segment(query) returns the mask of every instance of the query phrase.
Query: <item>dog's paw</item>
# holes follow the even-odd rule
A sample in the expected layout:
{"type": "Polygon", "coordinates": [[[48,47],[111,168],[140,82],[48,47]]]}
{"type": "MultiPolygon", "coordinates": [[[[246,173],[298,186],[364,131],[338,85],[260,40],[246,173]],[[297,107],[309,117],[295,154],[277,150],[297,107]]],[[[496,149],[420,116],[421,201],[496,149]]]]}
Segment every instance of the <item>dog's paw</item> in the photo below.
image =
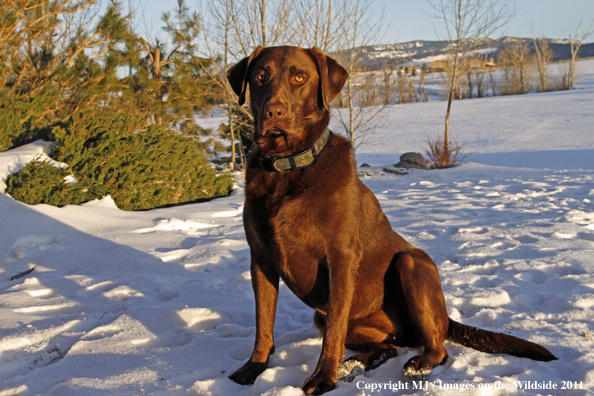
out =
{"type": "Polygon", "coordinates": [[[426,362],[426,356],[422,355],[420,356],[416,356],[408,360],[408,361],[403,368],[403,372],[406,378],[410,380],[417,381],[427,380],[432,372],[432,368],[433,366],[426,362]]]}
{"type": "Polygon", "coordinates": [[[303,392],[307,395],[320,395],[324,393],[332,390],[336,388],[336,382],[330,381],[320,374],[314,375],[307,379],[302,387],[303,392]]]}
{"type": "Polygon", "coordinates": [[[229,377],[232,381],[238,384],[243,385],[250,385],[254,383],[256,379],[261,373],[265,371],[268,365],[267,361],[263,363],[248,362],[244,366],[239,369],[229,377]]]}
{"type": "Polygon", "coordinates": [[[415,381],[427,380],[432,372],[432,368],[441,365],[445,364],[447,362],[448,356],[443,357],[440,361],[435,362],[434,356],[427,354],[422,355],[413,357],[404,365],[403,370],[404,375],[409,379],[415,381]]]}
{"type": "Polygon", "coordinates": [[[352,382],[357,376],[365,374],[366,370],[365,365],[361,362],[355,359],[347,359],[340,364],[337,375],[338,381],[347,382],[352,382]]]}
{"type": "Polygon", "coordinates": [[[413,381],[424,381],[428,379],[432,372],[432,369],[428,367],[424,367],[419,369],[416,369],[411,366],[407,367],[404,367],[403,372],[406,378],[413,381]]]}

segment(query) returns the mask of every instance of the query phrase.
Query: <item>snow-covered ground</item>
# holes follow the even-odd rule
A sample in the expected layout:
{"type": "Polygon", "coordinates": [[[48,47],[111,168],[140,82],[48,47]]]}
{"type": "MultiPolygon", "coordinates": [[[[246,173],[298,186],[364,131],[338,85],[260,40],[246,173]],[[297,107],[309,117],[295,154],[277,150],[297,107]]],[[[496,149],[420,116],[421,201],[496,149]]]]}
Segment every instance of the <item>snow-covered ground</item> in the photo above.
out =
{"type": "MultiPolygon", "coordinates": [[[[0,193],[0,395],[261,395],[299,395],[302,383],[314,369],[321,347],[321,338],[312,325],[313,312],[281,285],[275,332],[277,351],[266,370],[252,386],[239,386],[226,378],[250,356],[255,334],[254,305],[249,272],[249,253],[242,225],[243,183],[240,179],[232,196],[210,202],[142,212],[118,211],[110,197],[83,205],[58,208],[45,205],[28,206],[0,193]],[[11,281],[11,277],[33,268],[31,273],[11,281]]],[[[594,154],[594,61],[579,62],[583,77],[575,91],[458,101],[453,106],[452,127],[475,155],[462,167],[437,171],[414,171],[404,176],[384,174],[362,179],[377,196],[394,228],[414,244],[426,250],[439,266],[450,316],[458,321],[490,330],[502,331],[543,344],[559,357],[558,361],[544,363],[502,355],[489,355],[446,342],[450,357],[446,365],[435,369],[425,391],[416,389],[402,377],[402,366],[417,350],[399,349],[399,356],[350,383],[342,383],[329,395],[394,394],[458,395],[464,387],[467,395],[546,394],[591,395],[594,382],[594,154]],[[516,390],[530,381],[530,387],[554,385],[556,389],[516,390]]],[[[424,134],[440,131],[446,103],[432,102],[390,108],[388,124],[379,132],[381,144],[362,147],[359,159],[377,168],[395,163],[402,152],[423,150],[424,134]]],[[[41,143],[0,153],[0,179],[19,168],[45,149],[41,143]]]]}

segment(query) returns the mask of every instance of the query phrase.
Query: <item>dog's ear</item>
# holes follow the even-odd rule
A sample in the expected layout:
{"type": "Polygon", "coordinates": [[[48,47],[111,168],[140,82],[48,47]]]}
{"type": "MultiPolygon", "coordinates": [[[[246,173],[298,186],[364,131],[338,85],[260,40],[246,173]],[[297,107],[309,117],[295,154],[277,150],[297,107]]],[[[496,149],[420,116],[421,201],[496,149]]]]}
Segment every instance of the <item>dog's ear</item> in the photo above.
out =
{"type": "Polygon", "coordinates": [[[245,103],[245,99],[248,82],[250,67],[254,59],[262,52],[263,48],[258,46],[250,56],[246,57],[234,66],[231,67],[227,72],[227,78],[234,92],[239,96],[238,103],[241,107],[245,103]]]}
{"type": "Polygon", "coordinates": [[[329,109],[329,103],[341,92],[348,77],[348,73],[340,64],[330,57],[326,55],[317,47],[313,47],[308,50],[315,62],[318,70],[319,77],[318,102],[320,109],[325,110],[329,109]]]}

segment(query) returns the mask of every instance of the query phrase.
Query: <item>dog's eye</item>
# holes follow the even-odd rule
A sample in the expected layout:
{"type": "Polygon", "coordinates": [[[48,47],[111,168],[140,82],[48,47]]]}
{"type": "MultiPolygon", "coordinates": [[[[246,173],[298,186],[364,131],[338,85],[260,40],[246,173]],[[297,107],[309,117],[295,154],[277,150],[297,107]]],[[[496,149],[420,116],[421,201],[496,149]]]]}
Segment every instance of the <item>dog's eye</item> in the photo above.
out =
{"type": "Polygon", "coordinates": [[[295,76],[294,80],[299,83],[304,82],[306,78],[304,76],[298,75],[299,76],[295,76]]]}
{"type": "Polygon", "coordinates": [[[266,74],[262,73],[255,76],[256,80],[260,82],[264,82],[265,80],[265,75],[266,74]]]}

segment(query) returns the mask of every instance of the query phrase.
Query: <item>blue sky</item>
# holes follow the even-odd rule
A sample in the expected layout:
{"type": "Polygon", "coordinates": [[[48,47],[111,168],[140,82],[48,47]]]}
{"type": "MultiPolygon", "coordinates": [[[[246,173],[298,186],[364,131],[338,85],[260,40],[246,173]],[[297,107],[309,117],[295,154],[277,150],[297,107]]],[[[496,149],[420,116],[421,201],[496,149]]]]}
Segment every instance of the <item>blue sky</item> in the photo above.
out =
{"type": "MultiPolygon", "coordinates": [[[[582,25],[586,30],[594,16],[594,0],[516,0],[517,14],[500,34],[508,36],[521,37],[530,37],[531,22],[534,28],[534,32],[537,37],[543,36],[555,39],[568,38],[569,34],[574,34],[582,17],[582,25]]],[[[419,39],[424,40],[435,40],[436,36],[434,28],[435,20],[426,14],[432,14],[432,9],[426,1],[388,0],[378,0],[376,6],[380,11],[384,6],[386,19],[391,21],[388,33],[388,42],[395,41],[405,42],[419,39]]],[[[590,41],[594,41],[592,36],[590,41]]]]}
{"type": "MultiPolygon", "coordinates": [[[[594,18],[594,0],[516,0],[517,15],[499,35],[522,37],[530,37],[532,23],[536,37],[544,36],[555,39],[562,39],[574,34],[581,17],[583,29],[586,29],[594,18]]],[[[389,25],[384,36],[380,41],[384,44],[417,40],[437,40],[434,28],[435,20],[427,15],[432,13],[432,9],[425,0],[376,0],[374,6],[374,12],[377,17],[382,16],[389,25]]],[[[176,6],[176,0],[136,0],[145,5],[145,10],[147,17],[153,19],[154,23],[160,25],[159,17],[163,11],[171,10],[176,6]]],[[[203,0],[185,0],[190,8],[195,9],[206,2],[203,0]]],[[[588,41],[594,41],[594,34],[588,41]]]]}

